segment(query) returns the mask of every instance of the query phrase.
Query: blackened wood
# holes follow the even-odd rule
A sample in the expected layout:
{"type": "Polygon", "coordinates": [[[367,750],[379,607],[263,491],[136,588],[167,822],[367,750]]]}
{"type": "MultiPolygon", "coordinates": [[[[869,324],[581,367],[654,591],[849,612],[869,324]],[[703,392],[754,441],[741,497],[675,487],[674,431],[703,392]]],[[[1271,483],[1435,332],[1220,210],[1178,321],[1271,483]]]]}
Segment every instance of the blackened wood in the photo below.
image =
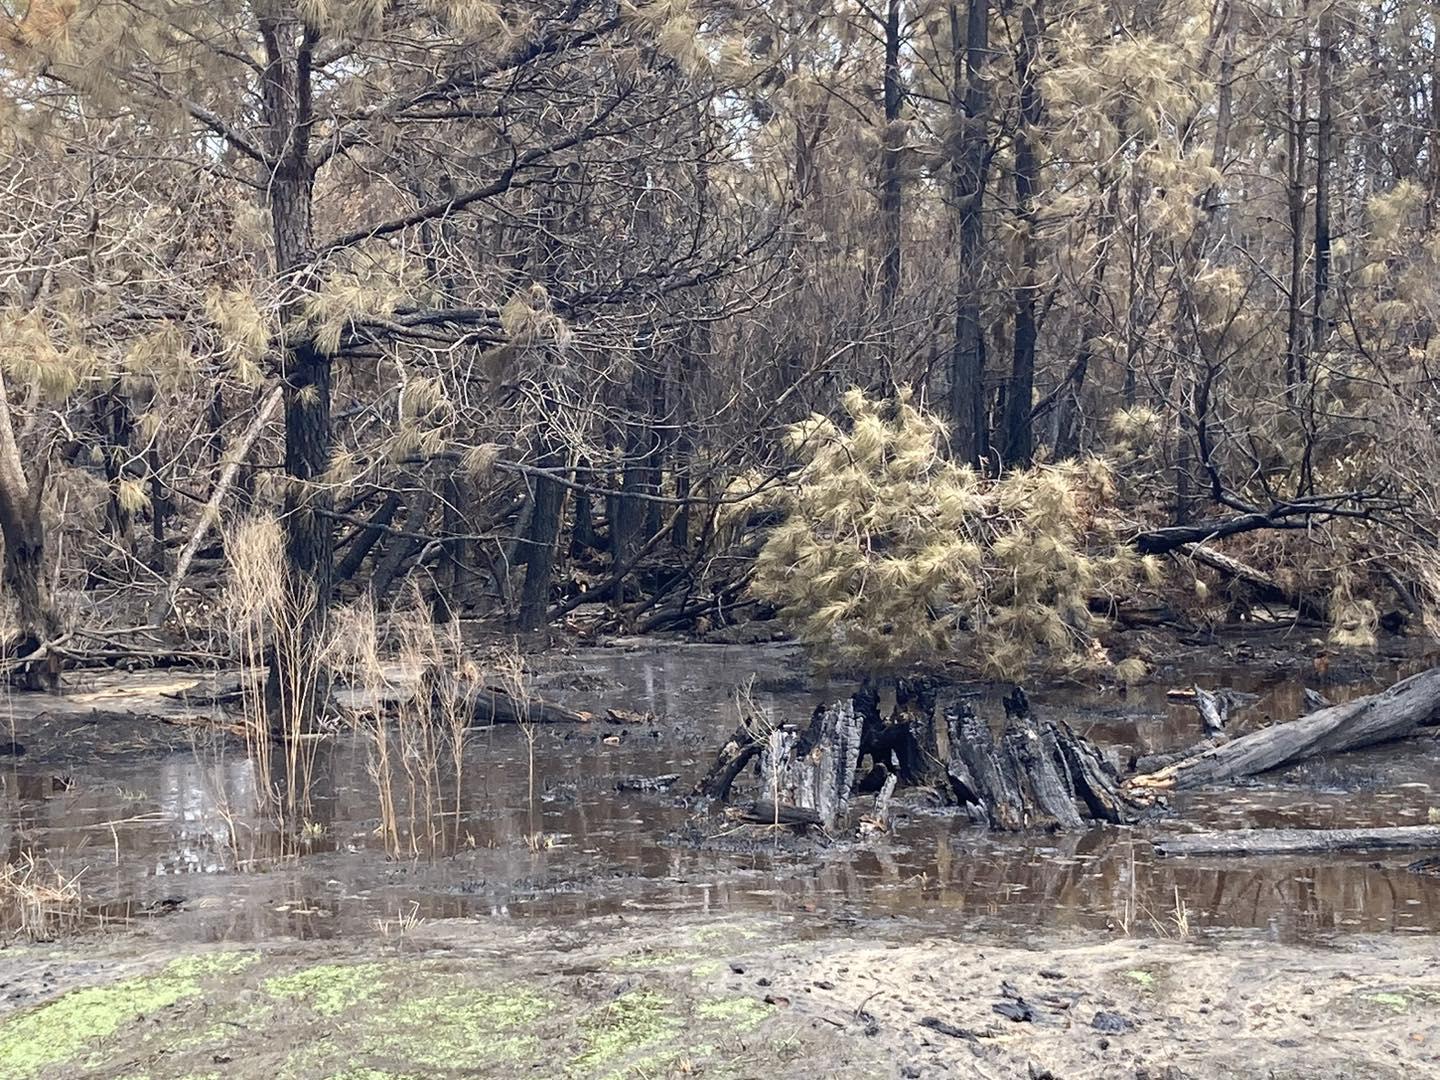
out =
{"type": "Polygon", "coordinates": [[[692,790],[692,795],[719,801],[727,801],[735,779],[760,750],[760,744],[751,729],[742,723],[720,749],[712,766],[692,790]]]}

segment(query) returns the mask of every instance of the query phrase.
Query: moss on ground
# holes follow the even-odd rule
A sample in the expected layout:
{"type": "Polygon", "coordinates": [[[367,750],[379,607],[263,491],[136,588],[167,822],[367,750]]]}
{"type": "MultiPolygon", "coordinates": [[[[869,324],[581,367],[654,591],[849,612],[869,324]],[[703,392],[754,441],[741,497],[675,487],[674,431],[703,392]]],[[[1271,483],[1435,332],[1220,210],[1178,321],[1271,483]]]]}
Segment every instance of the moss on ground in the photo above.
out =
{"type": "Polygon", "coordinates": [[[255,953],[211,953],[177,959],[153,975],[135,977],[105,986],[78,989],[0,1023],[0,1080],[23,1080],[54,1071],[58,1066],[85,1061],[101,1041],[115,1034],[122,1026],[201,994],[201,979],[235,974],[256,960],[255,953]]]}
{"type": "Polygon", "coordinates": [[[696,1014],[700,1019],[724,1023],[730,1030],[741,1032],[751,1030],[773,1014],[773,1007],[756,998],[748,997],[734,997],[702,1002],[696,1006],[696,1014]]]}
{"type": "Polygon", "coordinates": [[[651,970],[666,967],[677,966],[703,960],[703,954],[687,950],[646,950],[618,957],[610,962],[610,967],[621,970],[651,970]]]}
{"type": "Polygon", "coordinates": [[[467,989],[406,1000],[386,1011],[385,1022],[394,1029],[375,1036],[367,1052],[411,1065],[435,1070],[492,1067],[539,1057],[541,1043],[529,1028],[553,1006],[545,999],[520,987],[496,992],[483,992],[467,989]]]}
{"type": "MultiPolygon", "coordinates": [[[[541,982],[497,983],[485,964],[407,957],[301,966],[280,956],[249,972],[260,954],[216,953],[184,957],[151,974],[73,992],[0,1023],[0,1080],[36,1080],[49,1076],[126,1074],[126,1080],[267,1075],[282,1080],[417,1080],[439,1076],[612,1078],[669,1075],[722,1065],[720,1047],[730,1035],[750,1032],[775,1012],[753,997],[706,996],[688,969],[693,952],[654,949],[632,954],[624,970],[657,968],[644,976],[645,984],[595,1005],[594,993],[607,994],[603,986],[579,988],[568,982],[549,993],[541,982]]],[[[612,985],[623,978],[617,974],[601,980],[612,985]]]]}
{"type": "MultiPolygon", "coordinates": [[[[668,999],[653,991],[643,989],[627,992],[581,1019],[585,1049],[572,1063],[572,1072],[592,1073],[605,1067],[622,1065],[625,1058],[651,1050],[680,1032],[682,1026],[668,999]]],[[[625,1075],[622,1071],[611,1075],[625,1075]]]]}
{"type": "Polygon", "coordinates": [[[321,1016],[332,1017],[381,992],[383,985],[384,965],[372,963],[352,964],[327,963],[305,968],[287,975],[266,979],[263,989],[274,998],[301,1000],[321,1016]]]}

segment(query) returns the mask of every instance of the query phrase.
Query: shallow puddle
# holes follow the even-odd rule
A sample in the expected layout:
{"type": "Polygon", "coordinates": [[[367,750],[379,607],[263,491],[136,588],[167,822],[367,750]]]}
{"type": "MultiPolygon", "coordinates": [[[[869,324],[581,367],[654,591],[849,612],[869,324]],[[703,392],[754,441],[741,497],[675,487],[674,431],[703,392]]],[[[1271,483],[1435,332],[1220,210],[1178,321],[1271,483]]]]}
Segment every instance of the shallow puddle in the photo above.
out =
{"type": "MultiPolygon", "coordinates": [[[[939,931],[976,927],[1023,936],[1036,927],[1086,927],[1148,935],[1177,935],[1203,929],[1260,929],[1282,940],[1361,930],[1440,931],[1440,879],[1406,872],[1404,856],[1229,860],[1157,860],[1139,830],[1098,830],[1071,836],[996,836],[977,830],[960,818],[913,804],[886,841],[793,848],[752,841],[731,852],[695,846],[684,795],[736,722],[732,691],[753,678],[753,698],[776,716],[803,722],[815,702],[849,693],[851,685],[812,680],[798,652],[785,646],[644,646],[546,658],[535,688],[578,709],[616,707],[654,716],[653,722],[537,728],[532,745],[516,726],[473,730],[467,745],[463,782],[435,793],[435,804],[459,809],[445,818],[446,852],[438,857],[386,858],[367,746],[348,734],[316,744],[310,804],[296,830],[287,834],[256,812],[256,769],[234,746],[194,745],[157,757],[72,767],[74,772],[10,763],[0,767],[0,846],[12,860],[31,850],[69,875],[84,870],[83,889],[104,916],[140,919],[165,913],[172,931],[205,940],[327,936],[433,918],[554,919],[628,911],[815,913],[817,926],[843,919],[899,918],[939,931]],[[669,791],[630,790],[629,780],[679,774],[669,791]]],[[[1440,745],[1433,738],[1385,747],[1260,783],[1179,796],[1176,827],[1325,826],[1423,823],[1439,801],[1440,745]]],[[[1196,738],[1196,713],[1158,686],[1128,695],[1079,689],[1037,691],[1034,702],[1124,755],[1185,745],[1196,738]]],[[[1299,714],[1301,686],[1236,670],[1213,672],[1199,681],[1256,692],[1260,699],[1235,718],[1236,730],[1299,714]]],[[[1395,675],[1377,670],[1374,683],[1325,690],[1334,698],[1361,693],[1395,675]]],[[[1000,715],[996,689],[981,695],[985,715],[1000,715]]]]}

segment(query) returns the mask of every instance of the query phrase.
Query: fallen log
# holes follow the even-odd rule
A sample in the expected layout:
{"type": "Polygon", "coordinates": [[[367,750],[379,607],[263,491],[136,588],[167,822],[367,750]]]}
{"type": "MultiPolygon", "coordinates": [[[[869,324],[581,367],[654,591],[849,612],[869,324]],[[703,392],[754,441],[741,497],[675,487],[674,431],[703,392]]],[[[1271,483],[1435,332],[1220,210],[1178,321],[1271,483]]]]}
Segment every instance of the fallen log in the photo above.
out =
{"type": "Polygon", "coordinates": [[[1156,853],[1165,856],[1210,855],[1243,856],[1343,852],[1440,850],[1440,825],[1347,829],[1255,829],[1208,832],[1152,838],[1156,853]]]}
{"type": "Polygon", "coordinates": [[[433,707],[439,707],[448,702],[459,701],[463,709],[469,709],[473,723],[498,725],[522,724],[589,723],[592,718],[590,714],[570,709],[534,695],[515,696],[504,688],[457,680],[448,672],[429,670],[422,675],[420,694],[428,694],[433,707]]]}
{"type": "Polygon", "coordinates": [[[1398,682],[1385,691],[1315,711],[1296,720],[1258,730],[1153,772],[1133,777],[1127,782],[1131,789],[1185,789],[1254,775],[1319,755],[1359,749],[1410,736],[1422,728],[1440,724],[1440,668],[1433,668],[1398,682]]]}
{"type": "Polygon", "coordinates": [[[1322,599],[1288,590],[1263,572],[1241,561],[1194,543],[1182,548],[1183,554],[1230,579],[1240,582],[1249,588],[1257,601],[1292,607],[1302,616],[1323,623],[1329,621],[1328,608],[1322,599]]]}
{"type": "Polygon", "coordinates": [[[470,694],[474,722],[482,724],[528,724],[589,723],[591,718],[590,714],[570,709],[538,697],[528,696],[517,698],[501,688],[485,686],[478,688],[470,694]]]}
{"type": "Polygon", "coordinates": [[[1130,772],[1138,774],[1146,774],[1158,772],[1167,767],[1199,755],[1227,742],[1227,737],[1205,739],[1199,743],[1177,751],[1161,752],[1133,757],[1130,762],[1130,772]]]}

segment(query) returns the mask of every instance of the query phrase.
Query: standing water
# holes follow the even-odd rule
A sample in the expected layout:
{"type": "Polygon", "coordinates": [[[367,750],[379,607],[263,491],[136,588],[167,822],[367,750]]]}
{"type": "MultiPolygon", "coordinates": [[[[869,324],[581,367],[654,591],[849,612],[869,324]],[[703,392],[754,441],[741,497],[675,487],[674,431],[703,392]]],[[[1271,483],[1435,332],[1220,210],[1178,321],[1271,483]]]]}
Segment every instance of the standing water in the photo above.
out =
{"type": "MultiPolygon", "coordinates": [[[[53,754],[0,759],[0,842],[11,862],[28,852],[81,879],[99,914],[134,920],[167,913],[171,929],[204,940],[246,940],[277,936],[326,937],[407,920],[452,917],[534,920],[631,911],[813,913],[844,921],[901,918],[937,932],[972,928],[1021,934],[1034,927],[1079,927],[1164,935],[1183,929],[1261,929],[1284,940],[1355,931],[1440,931],[1440,880],[1405,871],[1405,856],[1166,860],[1155,858],[1142,830],[1104,828],[1070,835],[994,835],[912,797],[889,838],[779,844],[714,816],[696,829],[684,797],[736,723],[735,689],[749,683],[754,702],[778,719],[803,721],[817,702],[847,695],[854,687],[812,679],[799,652],[788,646],[647,645],[543,658],[533,688],[548,698],[597,715],[590,724],[478,728],[466,740],[461,789],[447,793],[446,851],[396,858],[382,840],[369,747],[349,732],[319,741],[304,819],[285,832],[257,811],[256,768],[236,745],[189,736],[163,754],[126,754],[122,730],[99,721],[85,736],[108,751],[59,761],[53,754]],[[607,723],[606,708],[626,709],[635,723],[607,723]]],[[[1437,800],[1430,781],[1440,774],[1440,746],[1422,738],[1256,782],[1174,797],[1175,828],[1324,827],[1423,823],[1437,800]]],[[[1035,693],[1034,701],[1122,756],[1184,746],[1198,734],[1194,708],[1154,686],[1123,696],[1074,688],[1035,693]]],[[[1259,693],[1238,727],[1294,717],[1301,711],[1299,684],[1261,684],[1242,671],[1220,671],[1200,680],[1259,693]]],[[[94,676],[79,692],[100,708],[175,688],[174,674],[94,676]]],[[[45,703],[16,699],[11,708],[39,711],[45,703]]],[[[979,705],[998,715],[998,689],[979,705]]]]}

